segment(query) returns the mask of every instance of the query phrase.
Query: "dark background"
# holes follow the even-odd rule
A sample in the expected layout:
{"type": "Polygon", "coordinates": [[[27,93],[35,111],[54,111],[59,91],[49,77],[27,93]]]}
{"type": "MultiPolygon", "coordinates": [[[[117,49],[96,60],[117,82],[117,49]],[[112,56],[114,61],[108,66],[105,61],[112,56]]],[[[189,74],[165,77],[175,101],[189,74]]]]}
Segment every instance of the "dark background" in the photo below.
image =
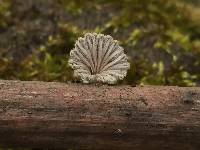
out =
{"type": "Polygon", "coordinates": [[[73,72],[67,64],[69,53],[73,46],[77,37],[82,36],[87,32],[95,32],[109,34],[115,39],[119,40],[121,45],[123,46],[130,59],[131,67],[126,78],[121,84],[136,84],[141,85],[145,84],[162,85],[193,86],[200,86],[200,1],[196,0],[100,0],[91,1],[89,0],[0,0],[0,79],[19,80],[37,80],[48,81],[75,82],[72,76],[73,72]]]}

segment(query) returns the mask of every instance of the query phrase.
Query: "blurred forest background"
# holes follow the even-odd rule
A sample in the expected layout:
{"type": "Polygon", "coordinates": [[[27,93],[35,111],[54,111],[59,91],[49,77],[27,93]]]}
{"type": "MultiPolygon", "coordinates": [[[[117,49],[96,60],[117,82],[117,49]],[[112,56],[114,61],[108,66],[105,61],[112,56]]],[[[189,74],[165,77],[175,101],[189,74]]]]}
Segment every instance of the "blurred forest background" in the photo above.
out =
{"type": "Polygon", "coordinates": [[[140,84],[191,86],[200,86],[200,0],[97,0],[93,1],[87,0],[0,0],[0,79],[56,81],[64,82],[73,81],[73,72],[67,64],[69,53],[73,46],[77,38],[87,32],[95,32],[109,34],[115,39],[120,41],[120,43],[124,48],[130,59],[131,67],[126,78],[121,84],[140,84]]]}

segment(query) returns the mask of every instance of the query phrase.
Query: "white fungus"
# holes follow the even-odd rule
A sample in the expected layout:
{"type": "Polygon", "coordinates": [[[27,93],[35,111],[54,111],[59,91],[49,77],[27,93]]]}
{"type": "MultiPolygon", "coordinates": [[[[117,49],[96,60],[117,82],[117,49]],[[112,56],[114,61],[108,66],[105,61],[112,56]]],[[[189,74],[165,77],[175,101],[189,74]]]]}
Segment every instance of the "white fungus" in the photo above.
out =
{"type": "Polygon", "coordinates": [[[126,75],[127,71],[130,67],[127,57],[124,53],[124,49],[120,46],[119,47],[118,41],[114,40],[111,36],[107,35],[100,34],[94,33],[87,33],[82,37],[78,38],[78,39],[75,44],[75,48],[71,50],[70,54],[70,58],[68,62],[70,66],[74,69],[74,75],[75,77],[80,79],[83,83],[98,83],[96,82],[111,84],[116,84],[118,80],[122,80],[126,75]]]}

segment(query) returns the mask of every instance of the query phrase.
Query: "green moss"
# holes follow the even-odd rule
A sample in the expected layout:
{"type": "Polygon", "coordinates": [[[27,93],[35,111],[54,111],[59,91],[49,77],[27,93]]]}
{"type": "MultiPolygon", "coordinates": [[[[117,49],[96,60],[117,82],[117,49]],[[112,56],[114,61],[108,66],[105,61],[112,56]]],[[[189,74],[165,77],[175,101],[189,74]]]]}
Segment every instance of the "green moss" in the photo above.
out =
{"type": "MultiPolygon", "coordinates": [[[[73,47],[75,40],[86,32],[101,32],[107,34],[111,34],[114,38],[119,40],[121,45],[123,46],[130,57],[131,67],[123,84],[134,84],[132,83],[143,84],[170,85],[189,86],[196,86],[200,84],[200,39],[199,20],[196,12],[200,11],[200,8],[196,7],[190,3],[186,3],[180,0],[175,1],[167,0],[146,0],[142,1],[136,0],[121,0],[117,1],[111,0],[98,0],[94,2],[87,0],[86,1],[72,0],[68,1],[64,0],[59,1],[64,10],[75,18],[70,21],[56,20],[54,24],[58,31],[54,34],[49,34],[45,42],[41,43],[27,56],[22,61],[18,62],[13,61],[13,58],[8,55],[4,55],[4,47],[0,47],[0,78],[7,79],[35,80],[54,81],[61,81],[65,82],[73,80],[72,72],[67,63],[70,51],[73,47]],[[77,22],[76,17],[81,17],[87,11],[92,13],[97,11],[102,12],[111,8],[117,8],[117,11],[110,10],[111,17],[99,24],[94,28],[80,28],[77,22]]],[[[7,28],[7,24],[6,19],[9,15],[12,1],[4,1],[0,7],[0,27],[7,28]]],[[[28,33],[22,37],[18,37],[18,39],[28,39],[28,33]]],[[[97,14],[94,19],[100,19],[97,14]]],[[[94,22],[88,22],[91,24],[94,22]]]]}
{"type": "Polygon", "coordinates": [[[2,28],[6,28],[8,24],[8,18],[10,17],[10,13],[11,1],[9,0],[3,0],[1,1],[0,2],[0,30],[2,28]]]}

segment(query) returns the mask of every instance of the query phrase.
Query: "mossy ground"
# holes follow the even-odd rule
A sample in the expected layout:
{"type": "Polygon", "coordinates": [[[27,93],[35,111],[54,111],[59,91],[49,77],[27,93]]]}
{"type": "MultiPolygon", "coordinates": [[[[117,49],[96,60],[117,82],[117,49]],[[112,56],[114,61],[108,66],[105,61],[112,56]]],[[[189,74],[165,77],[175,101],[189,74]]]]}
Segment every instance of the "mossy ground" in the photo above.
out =
{"type": "Polygon", "coordinates": [[[145,0],[141,1],[135,0],[121,0],[117,1],[109,0],[104,1],[97,0],[91,3],[89,0],[84,1],[72,0],[57,0],[53,1],[49,0],[38,1],[30,0],[2,0],[0,3],[0,79],[36,80],[69,82],[74,80],[72,76],[73,72],[69,67],[67,63],[69,53],[73,46],[77,38],[87,32],[98,32],[112,35],[115,39],[119,40],[121,45],[125,48],[126,52],[130,56],[131,67],[125,80],[121,84],[140,84],[167,85],[190,86],[200,86],[200,20],[199,22],[200,7],[197,1],[195,3],[181,0],[172,1],[168,0],[145,0]]]}

